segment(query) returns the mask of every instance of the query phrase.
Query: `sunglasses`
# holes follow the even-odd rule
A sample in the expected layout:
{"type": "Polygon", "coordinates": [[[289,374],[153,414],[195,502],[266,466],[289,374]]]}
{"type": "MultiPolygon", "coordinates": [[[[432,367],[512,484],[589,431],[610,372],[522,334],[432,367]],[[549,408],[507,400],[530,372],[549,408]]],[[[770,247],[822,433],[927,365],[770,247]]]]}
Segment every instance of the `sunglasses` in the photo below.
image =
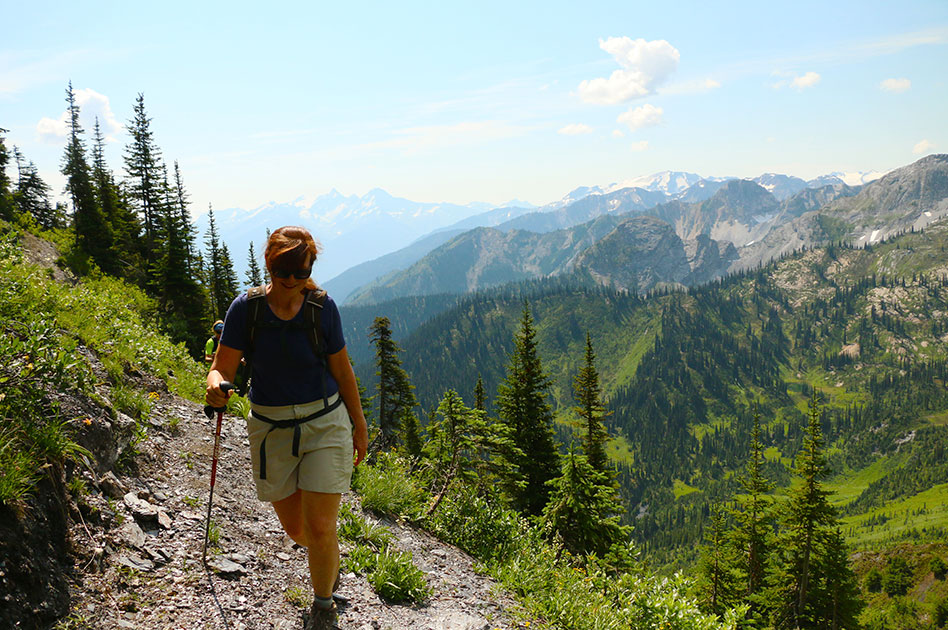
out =
{"type": "Polygon", "coordinates": [[[295,279],[303,280],[311,277],[312,271],[312,265],[311,267],[293,270],[289,270],[278,268],[271,269],[271,275],[279,279],[287,279],[292,275],[295,279]]]}

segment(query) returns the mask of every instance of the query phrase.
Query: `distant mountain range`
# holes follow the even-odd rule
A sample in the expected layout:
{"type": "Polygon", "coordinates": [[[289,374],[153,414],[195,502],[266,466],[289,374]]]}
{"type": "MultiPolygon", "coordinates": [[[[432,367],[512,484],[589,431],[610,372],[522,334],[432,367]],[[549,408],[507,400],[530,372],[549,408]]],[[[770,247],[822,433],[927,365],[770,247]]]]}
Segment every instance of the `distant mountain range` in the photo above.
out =
{"type": "MultiPolygon", "coordinates": [[[[250,210],[235,208],[214,211],[222,241],[227,243],[241,280],[248,265],[247,249],[252,240],[259,257],[262,253],[266,230],[289,224],[301,224],[310,228],[324,246],[317,273],[319,278],[340,300],[359,287],[398,270],[405,269],[445,241],[444,235],[480,227],[495,227],[502,230],[518,229],[545,232],[571,227],[608,213],[642,210],[672,201],[691,203],[707,200],[730,178],[707,178],[690,172],[665,171],[603,186],[579,187],[558,200],[539,207],[517,199],[499,206],[484,203],[458,204],[417,202],[392,196],[380,189],[373,189],[363,196],[343,195],[335,190],[314,198],[301,197],[289,202],[272,202],[250,210]]],[[[752,180],[771,192],[779,202],[809,187],[871,179],[875,174],[833,173],[809,182],[788,175],[766,174],[752,180]]],[[[208,214],[203,214],[195,223],[200,235],[207,232],[208,214]]]]}

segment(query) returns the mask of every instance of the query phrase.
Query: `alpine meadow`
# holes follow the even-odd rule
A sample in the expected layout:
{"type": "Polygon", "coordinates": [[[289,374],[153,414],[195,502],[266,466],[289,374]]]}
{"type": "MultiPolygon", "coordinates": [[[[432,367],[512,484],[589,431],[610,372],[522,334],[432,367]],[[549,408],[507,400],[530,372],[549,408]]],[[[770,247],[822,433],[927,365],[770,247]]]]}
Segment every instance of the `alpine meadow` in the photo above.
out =
{"type": "Polygon", "coordinates": [[[136,7],[4,8],[19,26],[0,53],[0,627],[43,630],[371,628],[401,630],[936,630],[948,627],[948,172],[945,64],[948,60],[948,6],[931,0],[909,0],[899,9],[848,2],[777,9],[750,4],[693,7],[524,5],[319,7],[293,2],[249,13],[236,6],[167,7],[151,16],[136,7]],[[345,492],[309,489],[349,467],[313,468],[306,441],[344,401],[359,456],[360,402],[370,431],[345,492]],[[313,351],[319,406],[271,404],[264,389],[306,374],[313,351]],[[317,239],[294,267],[273,249],[283,226],[301,226],[317,239]],[[303,302],[291,321],[274,301],[282,290],[303,302]],[[264,502],[268,469],[291,496],[264,502]],[[231,356],[235,392],[216,401],[231,356]],[[317,529],[338,563],[321,565],[317,529]],[[318,502],[336,525],[310,520],[318,502]],[[259,371],[270,353],[279,372],[259,371]],[[310,343],[289,348],[298,332],[310,343]]]}

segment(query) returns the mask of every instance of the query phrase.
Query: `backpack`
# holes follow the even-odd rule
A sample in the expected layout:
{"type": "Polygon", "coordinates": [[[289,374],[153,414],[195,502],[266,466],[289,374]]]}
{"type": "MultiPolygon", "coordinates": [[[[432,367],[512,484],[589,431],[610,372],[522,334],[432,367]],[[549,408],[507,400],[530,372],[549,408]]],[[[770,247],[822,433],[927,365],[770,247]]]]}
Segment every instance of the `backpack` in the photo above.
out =
{"type": "MultiPolygon", "coordinates": [[[[252,376],[252,359],[257,331],[261,328],[274,326],[264,321],[266,285],[261,285],[248,290],[248,316],[247,320],[249,344],[244,354],[245,361],[239,366],[235,380],[237,392],[242,396],[246,395],[252,376]]],[[[324,402],[326,398],[328,365],[326,343],[321,326],[321,312],[327,296],[325,291],[317,287],[317,289],[308,291],[304,303],[304,325],[315,355],[322,366],[324,402]]]]}

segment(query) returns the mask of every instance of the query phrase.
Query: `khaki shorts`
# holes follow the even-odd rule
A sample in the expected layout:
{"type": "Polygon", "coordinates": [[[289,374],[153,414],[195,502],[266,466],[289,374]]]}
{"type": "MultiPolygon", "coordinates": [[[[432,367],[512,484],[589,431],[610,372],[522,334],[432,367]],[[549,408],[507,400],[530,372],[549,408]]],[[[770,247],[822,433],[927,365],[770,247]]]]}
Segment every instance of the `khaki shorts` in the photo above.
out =
{"type": "MultiPolygon", "coordinates": [[[[260,501],[275,502],[288,497],[299,489],[315,492],[340,494],[349,490],[353,466],[352,426],[345,404],[341,404],[331,412],[302,424],[298,458],[292,452],[294,428],[274,428],[268,423],[254,417],[254,413],[275,420],[287,420],[306,417],[324,408],[323,400],[300,405],[268,406],[253,404],[247,423],[254,479],[260,501]],[[260,479],[260,445],[266,437],[266,479],[260,479]]],[[[329,398],[330,405],[336,400],[337,394],[329,398]]]]}

